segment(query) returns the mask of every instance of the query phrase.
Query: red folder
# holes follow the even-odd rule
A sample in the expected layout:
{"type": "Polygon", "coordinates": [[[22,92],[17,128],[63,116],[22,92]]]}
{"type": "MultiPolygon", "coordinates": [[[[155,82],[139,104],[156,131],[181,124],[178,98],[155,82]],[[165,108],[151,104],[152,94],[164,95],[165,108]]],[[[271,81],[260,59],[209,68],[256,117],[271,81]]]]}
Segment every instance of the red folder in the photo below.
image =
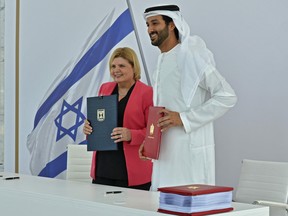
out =
{"type": "Polygon", "coordinates": [[[166,187],[158,188],[158,191],[166,193],[170,193],[182,195],[187,196],[193,196],[207,194],[215,193],[220,192],[224,192],[233,191],[233,187],[219,186],[212,185],[198,184],[193,184],[189,185],[185,185],[170,187],[166,187]]]}
{"type": "Polygon", "coordinates": [[[183,216],[201,216],[214,214],[228,212],[233,210],[232,206],[231,208],[227,208],[223,209],[212,210],[201,212],[190,213],[186,213],[171,211],[162,209],[158,209],[158,212],[162,212],[163,213],[176,215],[183,216]]]}
{"type": "Polygon", "coordinates": [[[152,106],[149,109],[148,121],[147,123],[146,136],[144,142],[144,148],[143,155],[149,158],[154,159],[158,159],[159,155],[161,140],[161,130],[157,125],[159,118],[163,116],[159,111],[163,109],[164,109],[164,107],[152,106]]]}

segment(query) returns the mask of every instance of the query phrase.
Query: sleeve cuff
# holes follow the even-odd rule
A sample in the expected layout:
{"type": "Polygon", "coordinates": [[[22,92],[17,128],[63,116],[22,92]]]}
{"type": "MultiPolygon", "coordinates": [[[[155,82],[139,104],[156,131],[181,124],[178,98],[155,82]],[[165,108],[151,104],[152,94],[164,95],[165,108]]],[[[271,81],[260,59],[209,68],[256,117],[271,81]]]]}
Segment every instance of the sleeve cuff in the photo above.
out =
{"type": "Polygon", "coordinates": [[[182,121],[184,129],[184,130],[186,133],[190,133],[191,131],[191,126],[190,128],[189,122],[185,113],[183,112],[184,113],[180,113],[180,117],[182,121]]]}

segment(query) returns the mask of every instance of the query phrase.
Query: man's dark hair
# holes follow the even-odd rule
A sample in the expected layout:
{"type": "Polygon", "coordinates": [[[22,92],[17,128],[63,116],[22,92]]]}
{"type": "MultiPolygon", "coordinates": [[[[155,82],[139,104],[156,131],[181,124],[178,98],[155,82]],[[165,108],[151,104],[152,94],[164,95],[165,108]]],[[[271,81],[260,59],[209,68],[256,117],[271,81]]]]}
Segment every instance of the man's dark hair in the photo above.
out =
{"type": "MultiPolygon", "coordinates": [[[[164,21],[165,21],[166,25],[167,25],[171,22],[173,22],[173,19],[172,18],[165,15],[160,15],[162,16],[164,21]]],[[[179,39],[179,32],[176,26],[175,25],[174,32],[177,39],[178,41],[179,39]]]]}

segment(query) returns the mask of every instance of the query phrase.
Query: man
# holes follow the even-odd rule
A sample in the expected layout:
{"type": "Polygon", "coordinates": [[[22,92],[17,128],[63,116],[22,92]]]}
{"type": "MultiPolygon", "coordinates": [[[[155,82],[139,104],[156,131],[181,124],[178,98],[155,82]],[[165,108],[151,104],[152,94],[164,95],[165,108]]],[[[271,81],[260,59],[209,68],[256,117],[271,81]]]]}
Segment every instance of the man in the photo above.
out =
{"type": "MultiPolygon", "coordinates": [[[[153,162],[153,169],[151,190],[157,190],[158,187],[198,183],[209,184],[215,184],[215,151],[213,127],[213,121],[221,116],[236,104],[237,98],[232,88],[219,73],[216,69],[212,53],[207,49],[203,40],[197,36],[190,36],[190,29],[180,13],[179,7],[175,5],[166,5],[148,8],[145,10],[144,15],[152,45],[156,46],[160,49],[161,53],[158,58],[157,67],[153,77],[153,84],[154,94],[153,98],[155,106],[164,106],[163,112],[164,117],[160,118],[158,124],[162,131],[162,140],[159,158],[153,162]]],[[[143,148],[143,144],[139,150],[139,154],[142,159],[146,158],[142,154],[143,148]]]]}

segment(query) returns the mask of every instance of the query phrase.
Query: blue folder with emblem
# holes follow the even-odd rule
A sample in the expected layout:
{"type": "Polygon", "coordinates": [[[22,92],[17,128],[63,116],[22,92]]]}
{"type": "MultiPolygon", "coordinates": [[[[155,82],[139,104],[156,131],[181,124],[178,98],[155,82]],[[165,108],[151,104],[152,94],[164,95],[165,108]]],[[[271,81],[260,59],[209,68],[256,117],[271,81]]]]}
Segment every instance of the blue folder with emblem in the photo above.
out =
{"type": "Polygon", "coordinates": [[[108,96],[87,97],[87,118],[91,125],[93,130],[91,134],[87,136],[87,151],[101,151],[116,150],[118,149],[117,145],[111,137],[112,130],[117,126],[118,116],[118,100],[117,95],[112,95],[108,96]]]}

